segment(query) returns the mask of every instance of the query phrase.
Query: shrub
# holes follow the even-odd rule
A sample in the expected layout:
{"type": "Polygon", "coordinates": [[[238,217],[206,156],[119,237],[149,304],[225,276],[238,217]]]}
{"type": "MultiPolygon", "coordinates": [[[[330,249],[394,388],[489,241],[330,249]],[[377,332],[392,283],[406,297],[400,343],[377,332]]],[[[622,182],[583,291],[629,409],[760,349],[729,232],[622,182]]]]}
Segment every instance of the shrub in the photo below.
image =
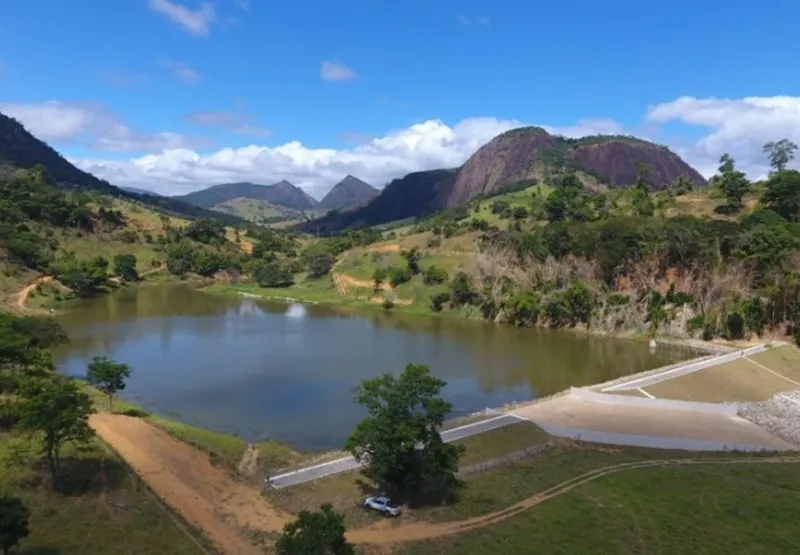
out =
{"type": "Polygon", "coordinates": [[[423,275],[423,280],[426,285],[434,285],[443,283],[447,281],[448,277],[447,272],[443,268],[433,265],[432,265],[424,270],[423,275]]]}

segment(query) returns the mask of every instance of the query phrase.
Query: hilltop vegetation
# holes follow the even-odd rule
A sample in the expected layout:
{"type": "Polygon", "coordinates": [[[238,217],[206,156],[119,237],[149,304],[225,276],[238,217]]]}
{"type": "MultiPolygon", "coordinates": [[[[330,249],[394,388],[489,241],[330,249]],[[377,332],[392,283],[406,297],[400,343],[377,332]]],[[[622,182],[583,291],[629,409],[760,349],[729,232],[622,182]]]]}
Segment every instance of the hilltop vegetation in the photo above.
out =
{"type": "Polygon", "coordinates": [[[262,185],[246,182],[223,184],[210,187],[175,198],[202,208],[210,208],[236,198],[242,198],[262,200],[271,204],[299,211],[310,210],[316,207],[317,201],[311,197],[301,189],[285,180],[272,185],[262,185]]]}

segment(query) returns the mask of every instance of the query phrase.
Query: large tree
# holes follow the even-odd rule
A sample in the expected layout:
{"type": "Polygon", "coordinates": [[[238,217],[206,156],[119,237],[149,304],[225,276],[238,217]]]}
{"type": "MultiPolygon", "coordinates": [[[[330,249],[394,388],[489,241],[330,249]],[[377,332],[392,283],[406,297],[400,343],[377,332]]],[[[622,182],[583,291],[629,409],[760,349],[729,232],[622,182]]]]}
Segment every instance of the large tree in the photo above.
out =
{"type": "Polygon", "coordinates": [[[761,201],[785,218],[792,221],[800,221],[800,173],[796,170],[784,170],[773,173],[767,181],[761,201]]]}
{"type": "Polygon", "coordinates": [[[323,504],[317,512],[301,511],[298,515],[297,519],[286,524],[282,535],[276,542],[275,548],[278,555],[350,555],[354,553],[353,545],[348,543],[345,536],[344,516],[333,511],[331,504],[323,504]]]}
{"type": "Polygon", "coordinates": [[[58,478],[60,469],[60,451],[67,442],[86,443],[95,434],[88,424],[89,415],[93,412],[91,400],[75,381],[55,377],[48,379],[27,379],[22,383],[19,400],[15,404],[19,428],[25,432],[40,434],[42,439],[42,450],[55,482],[58,478]]]}
{"type": "Polygon", "coordinates": [[[87,367],[87,381],[107,395],[109,400],[109,407],[111,410],[113,403],[113,399],[116,393],[125,389],[126,385],[126,380],[130,377],[131,371],[130,367],[126,364],[116,362],[105,357],[99,357],[95,356],[87,367]]]}
{"type": "Polygon", "coordinates": [[[139,276],[136,268],[137,262],[137,257],[133,254],[118,254],[113,258],[114,266],[114,273],[125,281],[134,282],[139,280],[139,276]]]}
{"type": "Polygon", "coordinates": [[[21,499],[7,493],[0,493],[0,545],[3,555],[7,555],[18,543],[29,535],[30,510],[24,504],[21,499]]]}
{"type": "Polygon", "coordinates": [[[798,146],[788,139],[780,139],[782,140],[768,142],[763,147],[763,152],[767,154],[769,159],[770,165],[774,171],[783,171],[794,157],[798,146]]]}
{"type": "Polygon", "coordinates": [[[727,203],[727,207],[731,210],[737,211],[741,209],[743,205],[742,198],[750,191],[750,183],[743,172],[737,170],[733,158],[727,153],[720,158],[719,174],[715,180],[726,199],[727,203]]]}
{"type": "Polygon", "coordinates": [[[441,397],[441,390],[447,383],[431,375],[426,365],[409,364],[400,376],[388,374],[363,381],[356,390],[355,401],[366,408],[367,414],[347,439],[345,447],[358,460],[366,463],[364,474],[402,497],[417,497],[429,488],[446,495],[455,493],[460,483],[456,475],[463,447],[444,443],[439,431],[452,406],[441,397]]]}

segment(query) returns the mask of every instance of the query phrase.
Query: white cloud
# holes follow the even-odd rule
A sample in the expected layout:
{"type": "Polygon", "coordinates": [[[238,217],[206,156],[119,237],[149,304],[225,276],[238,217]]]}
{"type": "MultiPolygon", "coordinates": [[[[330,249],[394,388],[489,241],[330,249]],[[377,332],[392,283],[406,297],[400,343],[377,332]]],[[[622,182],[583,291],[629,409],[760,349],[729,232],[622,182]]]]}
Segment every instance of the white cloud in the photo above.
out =
{"type": "Polygon", "coordinates": [[[171,70],[175,78],[188,84],[196,84],[200,82],[202,78],[199,72],[191,67],[190,65],[185,62],[173,60],[162,60],[162,66],[171,70]]]}
{"type": "Polygon", "coordinates": [[[339,62],[323,61],[321,65],[320,74],[321,78],[326,81],[344,81],[356,78],[357,75],[355,71],[347,66],[339,62]]]}
{"type": "Polygon", "coordinates": [[[265,137],[271,134],[270,130],[254,124],[255,118],[251,115],[243,113],[223,110],[224,111],[203,111],[193,112],[183,116],[186,121],[195,125],[224,129],[232,131],[236,133],[261,137],[265,137]]]}
{"type": "Polygon", "coordinates": [[[648,107],[646,118],[649,122],[660,124],[675,122],[703,128],[706,133],[698,140],[692,143],[680,143],[673,145],[674,150],[706,176],[715,174],[721,154],[728,152],[736,161],[738,166],[752,179],[764,177],[769,171],[767,160],[762,151],[762,146],[769,141],[787,138],[800,144],[800,97],[783,96],[765,97],[748,97],[740,99],[714,98],[697,98],[686,96],[673,101],[648,107]]]}
{"type": "Polygon", "coordinates": [[[428,120],[346,149],[307,148],[299,140],[272,147],[252,145],[236,149],[227,148],[206,155],[187,149],[173,149],[127,161],[73,160],[81,167],[118,185],[144,186],[165,194],[182,194],[214,184],[246,180],[266,184],[286,179],[319,197],[349,172],[378,187],[411,171],[459,166],[477,149],[498,134],[523,124],[517,121],[506,121],[488,117],[465,119],[451,127],[439,120],[428,120]]]}
{"type": "Polygon", "coordinates": [[[171,21],[179,25],[192,35],[199,37],[207,37],[210,33],[210,26],[217,19],[213,4],[204,1],[197,9],[191,9],[177,2],[173,2],[169,0],[149,0],[148,4],[150,9],[155,12],[165,16],[171,21]]]}
{"type": "Polygon", "coordinates": [[[99,151],[147,151],[178,148],[203,145],[202,141],[185,137],[179,134],[170,132],[150,133],[137,132],[131,129],[115,114],[100,104],[90,103],[70,103],[54,101],[35,104],[15,103],[0,103],[0,111],[22,122],[29,131],[44,141],[67,142],[86,144],[99,151]]]}
{"type": "Polygon", "coordinates": [[[249,10],[251,4],[250,0],[235,0],[235,3],[240,9],[245,10],[249,10]]]}
{"type": "Polygon", "coordinates": [[[470,26],[475,23],[484,27],[488,27],[492,24],[490,18],[486,17],[469,17],[460,13],[458,19],[461,24],[465,26],[470,26]]]}

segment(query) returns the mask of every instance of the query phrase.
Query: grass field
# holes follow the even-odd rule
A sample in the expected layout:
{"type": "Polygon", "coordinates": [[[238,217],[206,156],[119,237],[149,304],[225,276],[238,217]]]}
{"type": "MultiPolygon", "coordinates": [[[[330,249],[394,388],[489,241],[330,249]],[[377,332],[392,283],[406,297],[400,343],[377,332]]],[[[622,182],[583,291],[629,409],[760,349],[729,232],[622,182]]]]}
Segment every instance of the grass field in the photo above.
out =
{"type": "Polygon", "coordinates": [[[59,492],[53,490],[47,470],[39,463],[37,454],[38,446],[25,439],[6,435],[0,438],[0,486],[21,497],[31,511],[30,535],[21,545],[20,554],[34,555],[116,555],[123,553],[134,555],[160,555],[166,553],[178,555],[201,554],[206,543],[202,536],[170,513],[112,451],[99,440],[93,441],[87,449],[67,451],[62,464],[67,475],[59,492]]]}
{"type": "Polygon", "coordinates": [[[742,359],[708,368],[646,387],[645,391],[656,397],[670,399],[705,402],[714,402],[759,401],[768,399],[777,393],[800,388],[800,350],[790,346],[782,346],[753,355],[752,360],[742,359]]]}
{"type": "MultiPolygon", "coordinates": [[[[470,555],[540,553],[563,555],[614,555],[645,554],[678,555],[747,553],[765,555],[794,553],[800,542],[800,529],[796,525],[800,512],[800,464],[744,464],[646,468],[628,471],[595,480],[508,519],[474,531],[433,541],[407,544],[398,552],[416,555],[451,553],[470,555]]],[[[670,455],[659,451],[637,452],[633,450],[599,452],[579,451],[548,452],[503,471],[503,482],[485,476],[482,488],[489,500],[503,489],[510,499],[522,495],[521,489],[543,489],[561,479],[580,471],[627,459],[670,455]]]]}

